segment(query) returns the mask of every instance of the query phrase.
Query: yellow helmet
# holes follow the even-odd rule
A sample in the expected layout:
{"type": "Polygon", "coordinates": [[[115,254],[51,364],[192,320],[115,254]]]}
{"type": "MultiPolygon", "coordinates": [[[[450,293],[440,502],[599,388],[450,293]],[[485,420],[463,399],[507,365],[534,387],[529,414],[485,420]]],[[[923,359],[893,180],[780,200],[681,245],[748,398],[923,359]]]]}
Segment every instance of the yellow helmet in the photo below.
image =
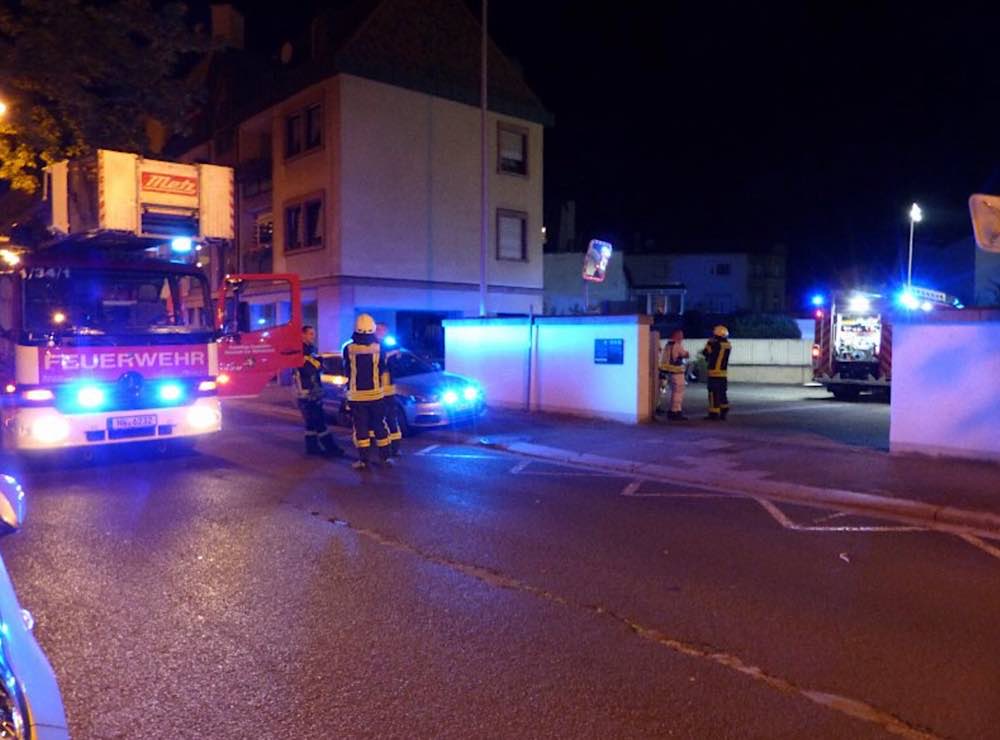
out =
{"type": "Polygon", "coordinates": [[[724,325],[718,325],[714,327],[713,334],[716,337],[723,338],[727,338],[729,335],[729,331],[724,325]]]}
{"type": "Polygon", "coordinates": [[[355,333],[362,334],[375,334],[376,330],[376,324],[372,316],[368,314],[361,314],[356,318],[355,329],[355,333]]]}

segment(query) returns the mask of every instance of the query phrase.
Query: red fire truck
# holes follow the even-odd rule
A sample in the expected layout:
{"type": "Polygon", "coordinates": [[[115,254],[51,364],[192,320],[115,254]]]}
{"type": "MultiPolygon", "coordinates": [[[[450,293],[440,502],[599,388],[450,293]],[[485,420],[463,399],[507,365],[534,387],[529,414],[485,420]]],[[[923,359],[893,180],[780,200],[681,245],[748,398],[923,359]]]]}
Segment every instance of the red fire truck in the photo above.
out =
{"type": "Polygon", "coordinates": [[[815,314],[815,342],[812,349],[814,380],[822,384],[839,400],[856,400],[861,393],[889,394],[892,372],[892,328],[895,311],[927,311],[963,307],[956,299],[942,292],[910,285],[894,297],[860,290],[841,292],[834,295],[829,307],[818,307],[815,314]]]}
{"type": "Polygon", "coordinates": [[[0,434],[5,449],[16,451],[88,446],[147,440],[167,441],[212,433],[221,429],[220,394],[256,394],[277,371],[299,363],[301,314],[297,277],[290,275],[239,275],[222,279],[214,301],[207,270],[218,272],[225,244],[233,237],[233,171],[209,165],[188,165],[144,159],[136,155],[101,150],[92,157],[51,166],[46,183],[47,237],[34,243],[7,242],[0,251],[0,434]],[[283,289],[288,299],[287,316],[253,320],[255,303],[283,289]]]}

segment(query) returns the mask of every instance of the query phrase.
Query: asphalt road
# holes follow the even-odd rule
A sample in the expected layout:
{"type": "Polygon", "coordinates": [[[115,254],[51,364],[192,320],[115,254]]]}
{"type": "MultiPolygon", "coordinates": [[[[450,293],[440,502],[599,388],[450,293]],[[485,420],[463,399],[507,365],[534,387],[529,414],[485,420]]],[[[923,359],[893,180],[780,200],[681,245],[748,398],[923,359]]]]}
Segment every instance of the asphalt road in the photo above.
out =
{"type": "MultiPolygon", "coordinates": [[[[729,384],[729,394],[732,410],[727,424],[733,429],[744,429],[753,433],[796,435],[817,440],[881,450],[889,450],[889,403],[880,397],[865,395],[853,402],[836,401],[823,387],[751,384],[729,384]]],[[[702,416],[707,412],[707,390],[704,383],[692,383],[687,386],[685,410],[693,419],[702,416]]]]}
{"type": "Polygon", "coordinates": [[[452,435],[425,435],[412,440],[399,468],[360,475],[341,463],[302,458],[300,433],[291,423],[251,413],[231,412],[227,430],[188,456],[121,460],[19,471],[30,496],[26,529],[0,546],[23,603],[34,612],[38,636],[60,679],[75,738],[608,737],[881,737],[887,734],[995,738],[1000,724],[1000,558],[953,535],[907,531],[787,504],[769,508],[755,501],[603,477],[454,445],[452,435]]]}

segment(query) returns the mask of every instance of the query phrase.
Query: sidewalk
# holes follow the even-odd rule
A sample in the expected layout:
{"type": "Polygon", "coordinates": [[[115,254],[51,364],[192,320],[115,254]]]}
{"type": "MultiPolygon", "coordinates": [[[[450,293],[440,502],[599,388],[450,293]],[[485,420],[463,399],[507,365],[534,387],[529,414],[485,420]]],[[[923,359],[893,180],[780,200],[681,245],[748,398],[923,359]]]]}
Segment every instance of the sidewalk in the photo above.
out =
{"type": "MultiPolygon", "coordinates": [[[[873,449],[855,447],[805,435],[783,435],[756,428],[749,422],[738,423],[738,411],[729,423],[702,421],[632,425],[574,417],[492,409],[476,424],[420,436],[431,441],[484,444],[539,459],[588,467],[627,476],[674,481],[681,484],[708,486],[753,496],[794,501],[949,529],[971,529],[982,535],[1000,538],[1000,467],[993,464],[909,456],[895,456],[873,449]]],[[[290,419],[298,419],[287,388],[268,387],[259,399],[235,402],[250,410],[269,411],[290,419]]]]}

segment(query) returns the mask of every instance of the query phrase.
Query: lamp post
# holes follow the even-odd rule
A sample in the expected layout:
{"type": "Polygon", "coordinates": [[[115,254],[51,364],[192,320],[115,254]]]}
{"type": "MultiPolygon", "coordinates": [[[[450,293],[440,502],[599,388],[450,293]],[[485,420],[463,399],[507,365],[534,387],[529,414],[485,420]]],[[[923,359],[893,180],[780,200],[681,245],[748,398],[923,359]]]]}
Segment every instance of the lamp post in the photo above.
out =
{"type": "Polygon", "coordinates": [[[488,0],[482,0],[481,10],[482,14],[481,30],[480,103],[480,128],[481,164],[480,181],[480,252],[479,315],[484,318],[487,314],[487,261],[489,225],[487,118],[488,114],[488,82],[487,65],[488,43],[488,0]]]}
{"type": "Polygon", "coordinates": [[[918,204],[914,202],[909,212],[910,224],[908,259],[907,284],[908,287],[912,285],[913,248],[915,223],[922,221],[923,215],[922,211],[918,204]]]}

